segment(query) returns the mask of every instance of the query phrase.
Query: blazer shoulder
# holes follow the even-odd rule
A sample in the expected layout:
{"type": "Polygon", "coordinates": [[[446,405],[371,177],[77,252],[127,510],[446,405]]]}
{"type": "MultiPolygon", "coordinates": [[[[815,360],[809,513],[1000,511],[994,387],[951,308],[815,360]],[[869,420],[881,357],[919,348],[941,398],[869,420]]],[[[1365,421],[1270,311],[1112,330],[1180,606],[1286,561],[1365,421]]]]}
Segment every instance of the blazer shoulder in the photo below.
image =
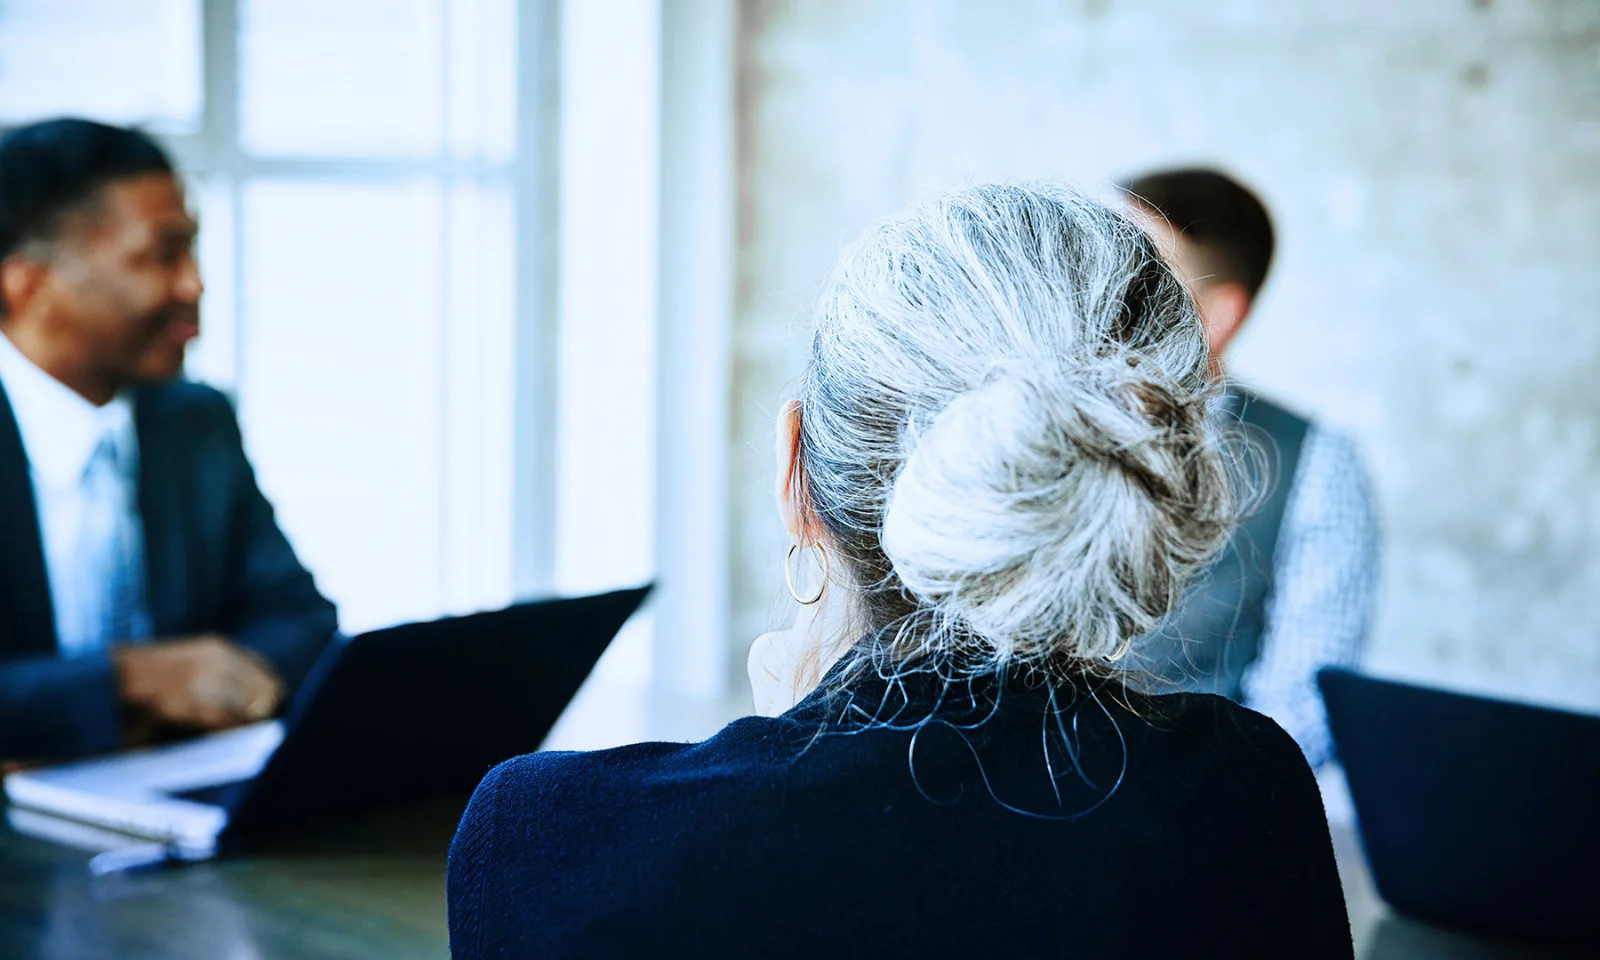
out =
{"type": "Polygon", "coordinates": [[[485,778],[472,804],[476,816],[499,820],[509,817],[530,828],[576,810],[615,810],[620,797],[634,796],[640,791],[664,787],[671,792],[710,790],[726,778],[757,774],[770,747],[759,746],[760,734],[771,721],[748,718],[735,722],[708,740],[697,742],[643,742],[594,751],[542,751],[513,758],[494,767],[485,778]]]}
{"type": "Polygon", "coordinates": [[[491,770],[486,780],[493,779],[497,794],[525,799],[560,794],[570,789],[587,790],[598,781],[613,783],[645,778],[662,765],[671,765],[672,759],[695,745],[679,743],[644,742],[595,751],[543,751],[519,756],[503,762],[491,770]]]}
{"type": "Polygon", "coordinates": [[[1224,697],[1203,693],[1178,693],[1151,698],[1147,719],[1155,729],[1182,733],[1202,743],[1212,763],[1254,769],[1274,777],[1310,775],[1310,769],[1299,747],[1287,731],[1269,717],[1224,697]]]}
{"type": "Polygon", "coordinates": [[[136,395],[136,421],[140,422],[142,430],[163,430],[176,429],[192,440],[210,436],[223,444],[236,445],[241,443],[238,421],[232,400],[222,392],[208,385],[187,381],[141,386],[136,395]]]}
{"type": "Polygon", "coordinates": [[[188,412],[196,412],[223,416],[230,420],[235,418],[233,401],[220,390],[202,383],[184,380],[141,387],[139,402],[154,402],[167,409],[188,412]]]}

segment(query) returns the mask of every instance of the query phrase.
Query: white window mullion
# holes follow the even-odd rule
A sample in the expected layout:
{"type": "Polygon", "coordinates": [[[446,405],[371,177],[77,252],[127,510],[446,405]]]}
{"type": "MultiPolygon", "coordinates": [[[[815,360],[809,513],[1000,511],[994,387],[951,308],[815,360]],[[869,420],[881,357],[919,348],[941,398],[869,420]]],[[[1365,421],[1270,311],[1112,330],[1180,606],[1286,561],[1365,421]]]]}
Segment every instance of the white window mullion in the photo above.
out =
{"type": "MultiPolygon", "coordinates": [[[[656,442],[660,101],[660,0],[620,0],[603,4],[568,0],[561,5],[559,276],[555,568],[557,591],[571,593],[635,585],[655,577],[656,442]]],[[[653,731],[648,707],[653,669],[654,614],[649,608],[623,628],[548,744],[564,748],[594,747],[640,739],[653,731]]]]}
{"type": "Polygon", "coordinates": [[[657,602],[657,688],[680,703],[718,705],[729,689],[728,606],[728,413],[731,396],[731,347],[736,235],[735,77],[737,12],[733,0],[663,0],[662,161],[662,209],[659,240],[661,281],[660,334],[658,564],[671,577],[657,602]]]}

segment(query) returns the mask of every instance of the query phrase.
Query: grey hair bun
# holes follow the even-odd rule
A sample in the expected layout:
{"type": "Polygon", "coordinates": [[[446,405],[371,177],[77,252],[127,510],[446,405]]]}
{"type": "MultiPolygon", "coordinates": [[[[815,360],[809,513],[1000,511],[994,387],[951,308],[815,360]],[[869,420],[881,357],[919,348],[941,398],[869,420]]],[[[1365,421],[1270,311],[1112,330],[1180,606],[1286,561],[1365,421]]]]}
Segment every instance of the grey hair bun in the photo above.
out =
{"type": "Polygon", "coordinates": [[[982,670],[1007,661],[1048,665],[1110,658],[1171,610],[1187,580],[1225,540],[1237,510],[1233,475],[1205,408],[1216,392],[1203,331],[1190,298],[1146,234],[1126,215],[1066,187],[1049,184],[997,184],[959,190],[880,224],[843,257],[819,304],[811,360],[801,389],[801,467],[812,506],[826,528],[875,638],[865,651],[879,667],[930,656],[982,670]]]}
{"type": "Polygon", "coordinates": [[[1205,444],[1205,401],[1174,385],[1135,355],[1118,352],[1069,364],[1004,364],[985,385],[956,397],[925,429],[908,436],[909,456],[892,486],[880,540],[902,584],[922,601],[987,641],[999,659],[1041,660],[1060,653],[1079,660],[1114,656],[1127,640],[1150,630],[1169,609],[1190,573],[1210,555],[1226,525],[1227,482],[1213,462],[1192,455],[1205,444]]]}

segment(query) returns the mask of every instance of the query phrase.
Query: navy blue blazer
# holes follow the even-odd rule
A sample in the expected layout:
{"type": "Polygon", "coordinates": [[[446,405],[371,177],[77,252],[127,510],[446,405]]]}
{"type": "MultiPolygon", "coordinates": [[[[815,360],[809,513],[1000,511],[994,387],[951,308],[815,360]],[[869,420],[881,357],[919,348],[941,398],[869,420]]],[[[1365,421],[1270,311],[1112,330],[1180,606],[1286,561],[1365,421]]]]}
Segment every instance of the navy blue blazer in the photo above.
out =
{"type": "MultiPolygon", "coordinates": [[[[318,591],[278,527],[245,456],[234,410],[223,394],[198,384],[179,382],[136,389],[133,416],[140,450],[139,502],[145,533],[147,600],[155,637],[174,637],[217,631],[265,657],[292,692],[337,630],[335,608],[318,591]]],[[[115,749],[120,742],[116,678],[109,653],[60,658],[40,528],[27,459],[10,403],[0,387],[0,650],[0,757],[61,758],[115,749]]]]}
{"type": "Polygon", "coordinates": [[[744,717],[701,744],[646,743],[593,753],[541,752],[505,762],[482,780],[457,831],[448,869],[450,938],[456,960],[492,957],[816,957],[1350,958],[1353,946],[1319,790],[1297,744],[1270,720],[1215,695],[1177,694],[1119,705],[1108,690],[1091,696],[1014,682],[944,691],[942,685],[914,680],[899,694],[869,684],[842,695],[818,692],[781,718],[744,717]],[[860,705],[899,729],[851,723],[860,705]]]}

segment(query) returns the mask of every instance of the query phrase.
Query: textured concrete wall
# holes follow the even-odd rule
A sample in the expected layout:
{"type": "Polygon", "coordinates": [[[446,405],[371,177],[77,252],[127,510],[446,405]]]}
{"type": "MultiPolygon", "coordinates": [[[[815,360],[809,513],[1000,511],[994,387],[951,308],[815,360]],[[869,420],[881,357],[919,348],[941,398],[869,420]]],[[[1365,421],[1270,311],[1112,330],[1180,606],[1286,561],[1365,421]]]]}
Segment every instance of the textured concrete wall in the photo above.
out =
{"type": "Polygon", "coordinates": [[[740,245],[734,422],[734,622],[736,644],[782,616],[781,534],[771,508],[770,418],[803,359],[810,302],[841,244],[873,219],[945,185],[993,177],[1064,176],[1093,186],[1148,165],[1201,161],[1231,168],[1262,191],[1280,224],[1280,260],[1233,362],[1243,379],[1356,437],[1375,476],[1385,524],[1385,591],[1369,664],[1378,670],[1600,708],[1600,181],[1600,6],[1588,0],[1324,0],[1318,3],[1085,0],[925,0],[749,2],[741,23],[740,245]]]}

